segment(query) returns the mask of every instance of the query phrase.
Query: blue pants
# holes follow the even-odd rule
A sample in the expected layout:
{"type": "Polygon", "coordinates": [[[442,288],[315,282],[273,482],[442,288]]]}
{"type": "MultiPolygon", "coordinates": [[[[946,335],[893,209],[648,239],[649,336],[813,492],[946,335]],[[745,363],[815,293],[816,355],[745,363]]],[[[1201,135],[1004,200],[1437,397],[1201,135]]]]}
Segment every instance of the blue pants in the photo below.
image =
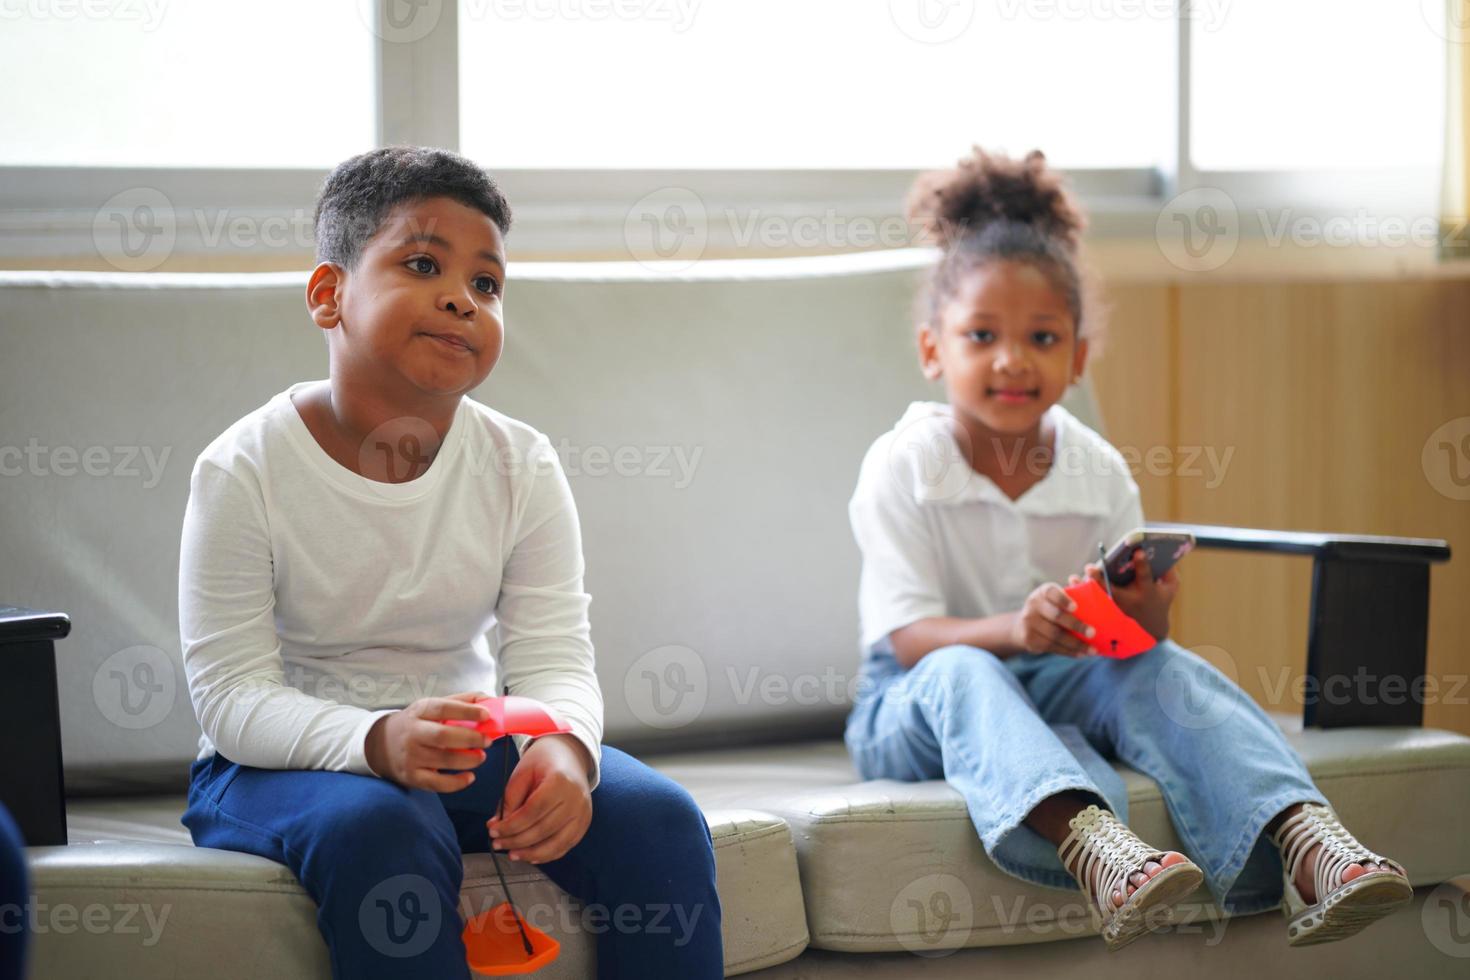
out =
{"type": "Polygon", "coordinates": [[[0,804],[0,980],[18,980],[26,976],[27,932],[30,903],[28,872],[24,849],[24,841],[16,824],[5,807],[0,804]]]}
{"type": "Polygon", "coordinates": [[[1039,802],[1063,790],[1074,790],[1127,822],[1127,798],[1123,782],[1107,759],[1116,759],[1156,781],[1187,855],[1201,867],[1208,888],[1225,913],[1247,914],[1280,905],[1283,890],[1281,858],[1262,830],[1276,814],[1296,802],[1326,803],[1300,757],[1254,700],[1207,661],[1167,640],[1129,659],[1023,654],[1003,659],[977,647],[953,646],[934,650],[905,672],[891,655],[875,654],[865,664],[862,684],[847,722],[845,740],[856,767],[864,779],[946,780],[962,795],[985,851],[1001,870],[1038,885],[1076,890],[1053,845],[1021,822],[1039,802]]]}
{"type": "MultiPolygon", "coordinates": [[[[345,980],[418,977],[446,980],[471,977],[461,936],[462,853],[490,852],[486,820],[495,813],[502,791],[502,765],[513,770],[518,754],[510,737],[492,743],[472,785],[448,794],[408,788],[378,777],[318,770],[268,770],[236,764],[218,754],[192,763],[189,805],[182,818],[196,845],[259,854],[289,867],[318,906],[318,925],[329,947],[333,976],[345,980]]],[[[683,787],[615,748],[603,746],[600,784],[592,791],[592,821],[584,838],[561,858],[537,865],[559,888],[587,904],[580,913],[597,933],[597,977],[713,978],[723,976],[721,919],[711,835],[701,811],[683,787]]]]}

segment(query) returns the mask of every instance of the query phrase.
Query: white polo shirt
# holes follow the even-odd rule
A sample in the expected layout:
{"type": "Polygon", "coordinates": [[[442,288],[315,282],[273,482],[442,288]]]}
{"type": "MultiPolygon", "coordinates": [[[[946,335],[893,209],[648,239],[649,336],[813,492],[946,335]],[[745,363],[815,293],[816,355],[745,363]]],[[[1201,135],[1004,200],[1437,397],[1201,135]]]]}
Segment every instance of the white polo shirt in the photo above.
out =
{"type": "Polygon", "coordinates": [[[918,620],[935,617],[981,618],[1021,609],[1029,593],[1046,581],[1065,585],[1069,574],[1082,574],[1085,563],[1098,560],[1098,543],[1110,549],[1123,535],[1143,525],[1139,490],[1122,456],[1112,445],[1058,404],[1047,410],[1055,432],[1053,463],[1044,477],[1013,502],[992,480],[972,470],[956,440],[952,410],[946,403],[914,402],[893,429],[880,436],[866,454],[848,510],[862,558],[859,605],[862,650],[891,653],[889,633],[918,620]]]}

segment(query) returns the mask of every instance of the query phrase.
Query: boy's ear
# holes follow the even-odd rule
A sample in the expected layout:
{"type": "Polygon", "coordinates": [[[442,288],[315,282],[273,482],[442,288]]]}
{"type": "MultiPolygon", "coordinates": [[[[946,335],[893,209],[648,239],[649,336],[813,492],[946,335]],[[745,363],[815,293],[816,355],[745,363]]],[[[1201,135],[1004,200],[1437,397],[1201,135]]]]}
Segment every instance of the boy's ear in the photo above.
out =
{"type": "Polygon", "coordinates": [[[939,380],[942,375],[942,365],[938,356],[937,339],[931,326],[927,321],[919,325],[917,333],[918,352],[921,369],[927,380],[934,381],[939,380]]]}
{"type": "Polygon", "coordinates": [[[339,290],[343,281],[343,271],[341,266],[332,262],[322,262],[317,265],[310,275],[306,291],[306,303],[312,319],[322,329],[330,329],[337,326],[340,321],[339,290]]]}

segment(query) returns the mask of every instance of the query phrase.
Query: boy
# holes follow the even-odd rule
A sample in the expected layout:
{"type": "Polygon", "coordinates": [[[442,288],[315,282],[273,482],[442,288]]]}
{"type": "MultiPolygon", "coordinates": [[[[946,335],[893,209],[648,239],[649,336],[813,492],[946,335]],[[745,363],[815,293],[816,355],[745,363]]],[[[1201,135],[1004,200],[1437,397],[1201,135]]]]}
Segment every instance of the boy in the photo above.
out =
{"type": "Polygon", "coordinates": [[[318,254],[305,296],[313,323],[326,332],[330,379],[295,384],[231,426],[197,458],[183,527],[179,587],[181,641],[190,694],[203,731],[184,820],[197,845],[240,850],[288,865],[317,904],[335,977],[468,977],[458,905],[463,854],[491,849],[486,820],[497,811],[501,768],[512,741],[441,723],[487,715],[474,701],[494,689],[497,660],[511,693],[543,701],[568,721],[572,733],[516,739],[503,822],[489,821],[496,850],[540,866],[564,890],[610,907],[635,906],[650,920],[672,905],[689,927],[684,933],[634,927],[602,930],[598,936],[598,976],[715,977],[723,974],[719,907],[711,839],[701,812],[683,788],[601,741],[603,699],[594,672],[579,526],[567,481],[546,437],[466,396],[495,368],[504,341],[505,240],[511,212],[494,181],[472,162],[449,151],[389,146],[342,162],[326,179],[314,216],[318,254]]]}

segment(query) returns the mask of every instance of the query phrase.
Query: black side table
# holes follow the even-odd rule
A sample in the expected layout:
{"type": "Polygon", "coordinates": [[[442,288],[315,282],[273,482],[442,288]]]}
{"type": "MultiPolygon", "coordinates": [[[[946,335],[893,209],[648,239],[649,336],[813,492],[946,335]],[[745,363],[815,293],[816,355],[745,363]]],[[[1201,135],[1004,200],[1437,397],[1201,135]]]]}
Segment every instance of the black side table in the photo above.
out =
{"type": "Polygon", "coordinates": [[[54,641],[68,636],[71,624],[65,614],[0,605],[0,708],[0,800],[13,815],[28,846],[67,844],[58,687],[54,641]]]}

